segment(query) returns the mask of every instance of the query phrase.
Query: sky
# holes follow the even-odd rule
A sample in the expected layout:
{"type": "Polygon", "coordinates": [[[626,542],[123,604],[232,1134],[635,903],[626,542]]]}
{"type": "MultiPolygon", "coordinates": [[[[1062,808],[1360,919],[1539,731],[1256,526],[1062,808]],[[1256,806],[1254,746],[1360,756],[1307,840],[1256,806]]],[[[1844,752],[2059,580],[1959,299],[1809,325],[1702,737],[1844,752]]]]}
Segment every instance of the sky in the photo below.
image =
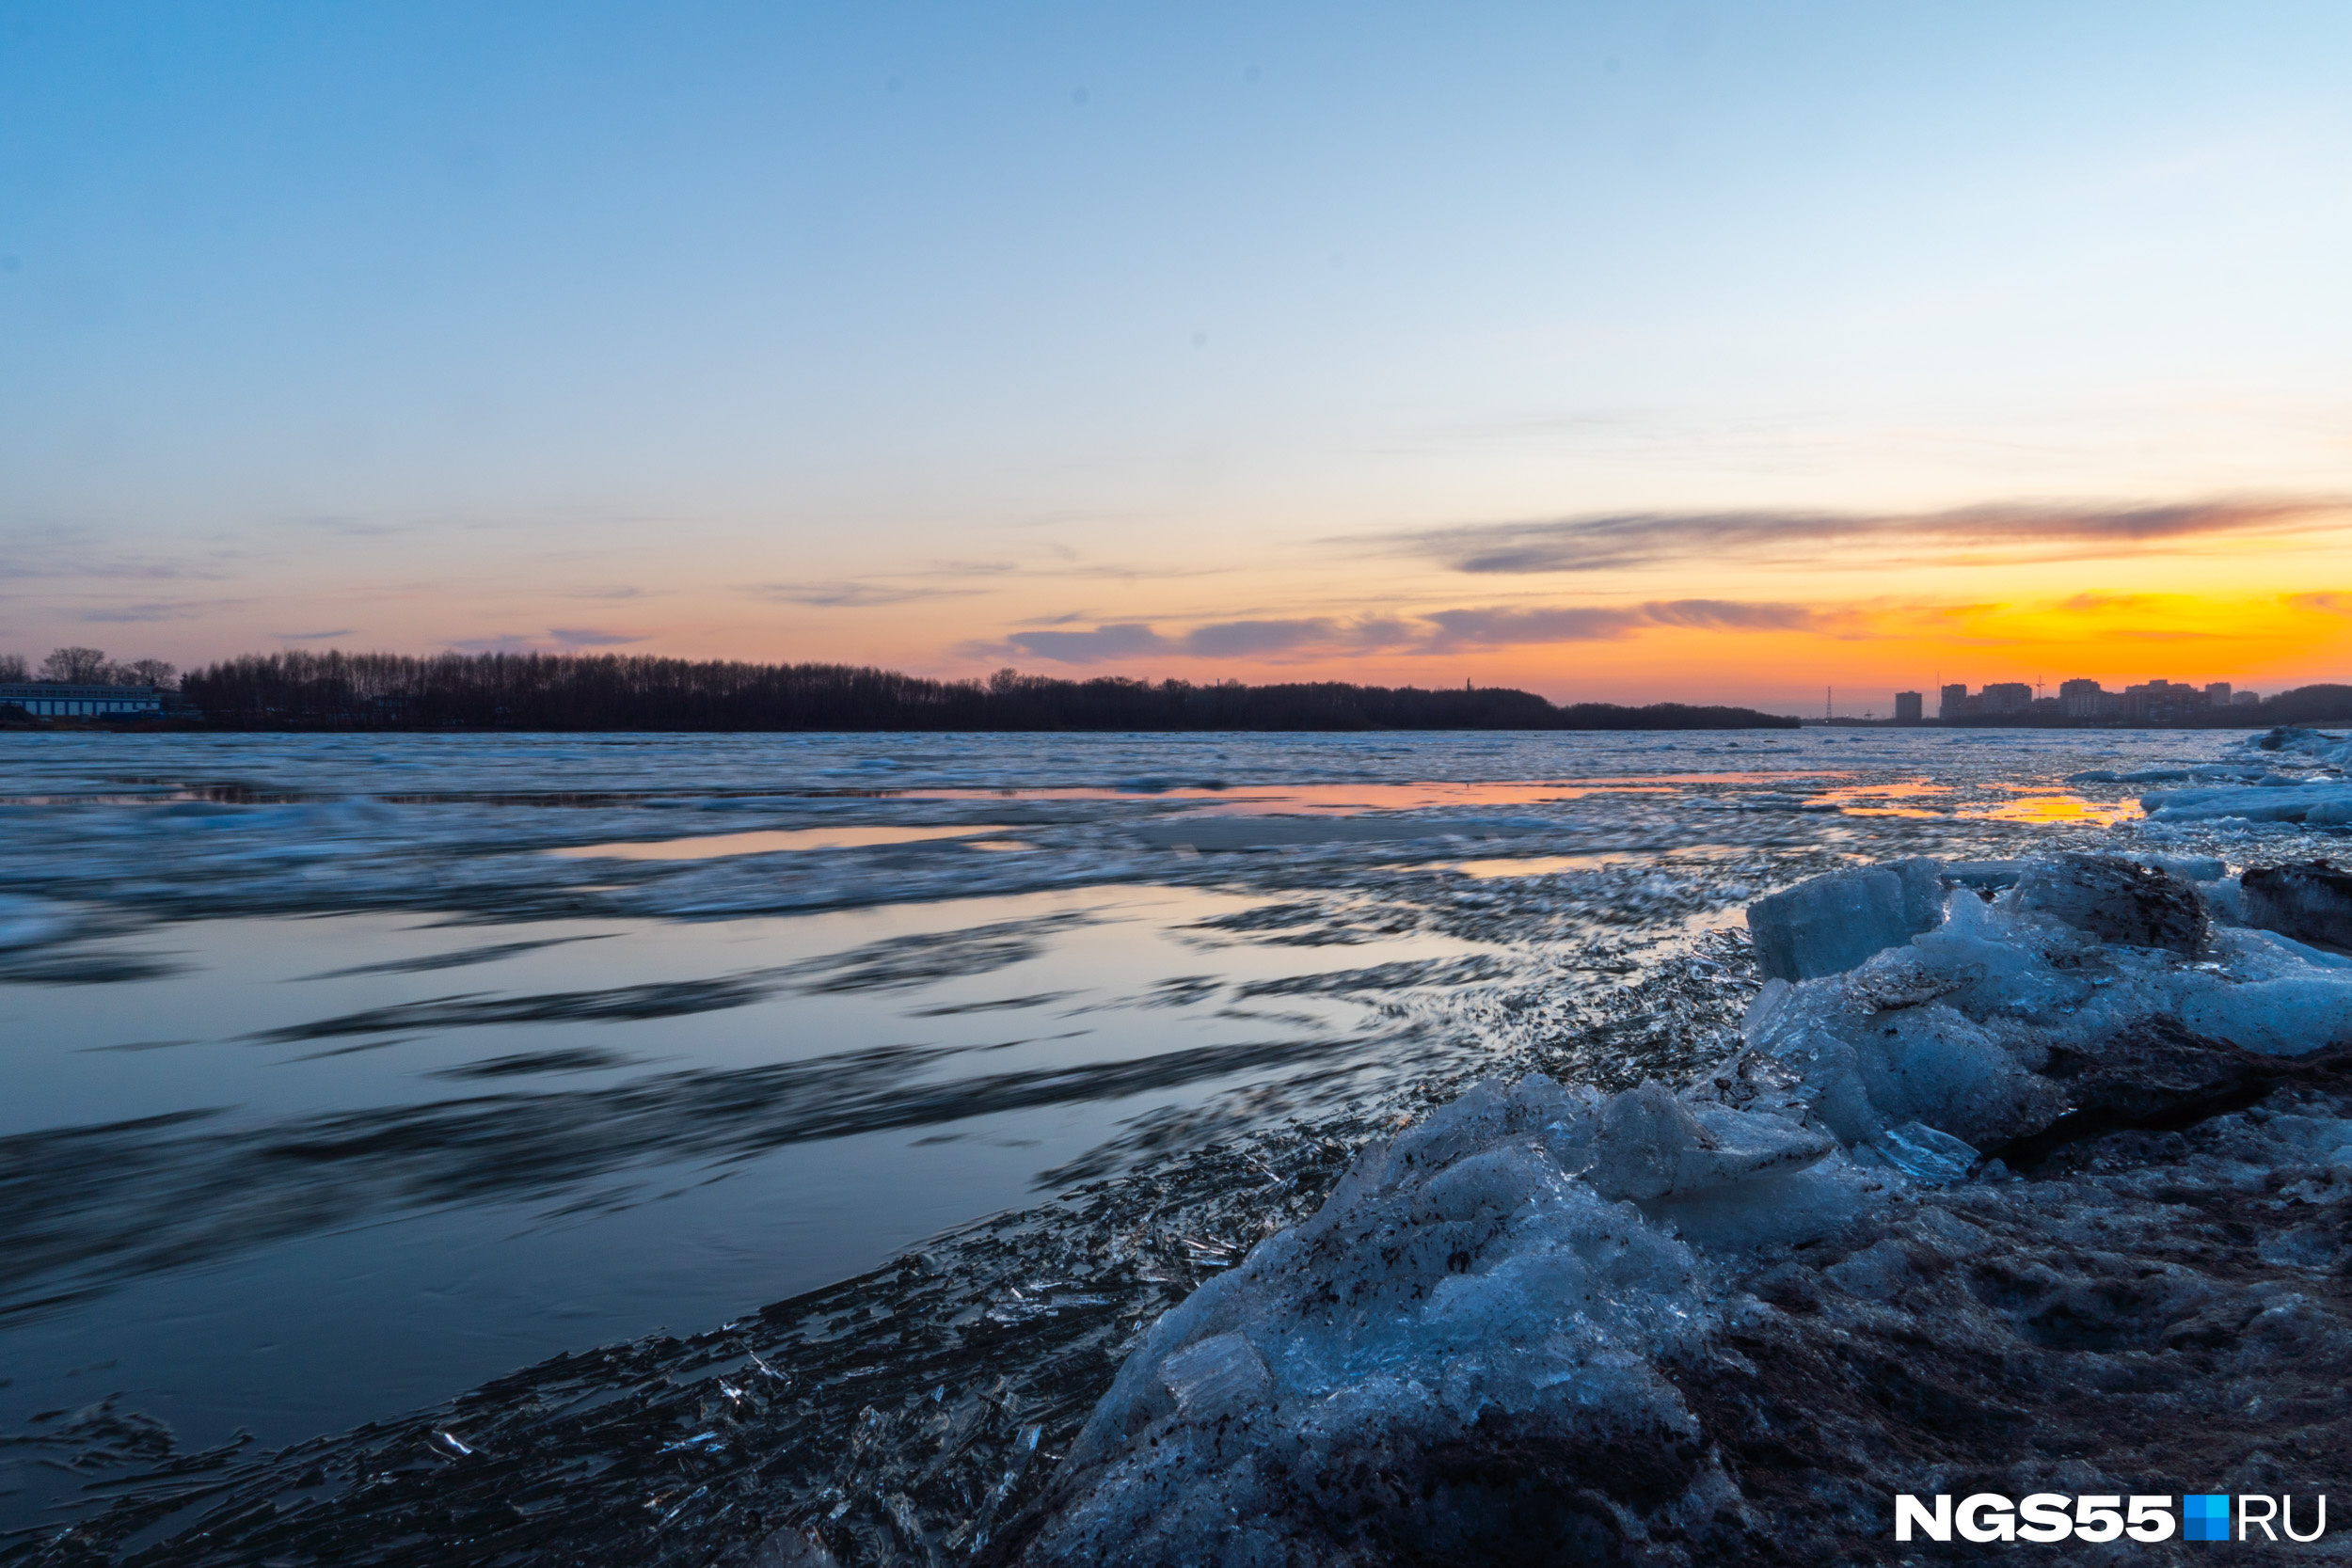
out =
{"type": "Polygon", "coordinates": [[[1861,714],[1942,682],[2184,679],[2268,689],[2352,675],[2352,15],[2344,5],[2007,4],[121,4],[0,0],[0,654],[74,644],[188,664],[273,649],[538,649],[871,663],[915,672],[1518,685],[1559,700],[1707,701],[1861,714]]]}

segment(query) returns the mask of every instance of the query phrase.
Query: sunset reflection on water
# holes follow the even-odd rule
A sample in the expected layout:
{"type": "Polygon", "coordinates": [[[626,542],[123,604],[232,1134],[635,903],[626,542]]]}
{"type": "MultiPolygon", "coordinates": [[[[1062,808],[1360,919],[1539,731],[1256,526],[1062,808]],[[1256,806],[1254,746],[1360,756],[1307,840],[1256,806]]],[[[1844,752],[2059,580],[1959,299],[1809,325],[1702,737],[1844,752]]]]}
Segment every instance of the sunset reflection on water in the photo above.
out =
{"type": "Polygon", "coordinates": [[[2033,794],[1986,808],[1972,810],[1963,815],[1993,820],[2058,825],[2088,825],[2109,826],[2142,816],[2137,801],[2102,804],[2069,794],[2033,794]]]}

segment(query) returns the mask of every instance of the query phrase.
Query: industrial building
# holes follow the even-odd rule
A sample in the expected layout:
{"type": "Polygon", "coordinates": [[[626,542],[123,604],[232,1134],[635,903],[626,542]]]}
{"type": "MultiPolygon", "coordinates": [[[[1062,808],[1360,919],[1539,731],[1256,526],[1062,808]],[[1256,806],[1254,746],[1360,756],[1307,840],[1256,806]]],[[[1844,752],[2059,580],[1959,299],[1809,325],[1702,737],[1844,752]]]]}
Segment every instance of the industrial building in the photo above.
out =
{"type": "Polygon", "coordinates": [[[164,707],[161,692],[153,686],[81,685],[51,682],[0,683],[0,707],[14,705],[38,718],[125,718],[160,717],[164,707]]]}

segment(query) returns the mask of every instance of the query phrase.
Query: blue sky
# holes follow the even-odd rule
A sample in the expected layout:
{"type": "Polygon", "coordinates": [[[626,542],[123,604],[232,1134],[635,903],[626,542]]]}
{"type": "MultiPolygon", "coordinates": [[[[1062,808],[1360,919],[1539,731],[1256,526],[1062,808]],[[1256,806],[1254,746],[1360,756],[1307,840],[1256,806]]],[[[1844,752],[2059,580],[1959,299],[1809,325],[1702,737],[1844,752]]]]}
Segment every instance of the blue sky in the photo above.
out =
{"type": "MultiPolygon", "coordinates": [[[[2155,632],[2248,618],[2280,594],[2352,587],[2337,499],[2352,489],[2352,10],[2341,6],[1487,5],[1400,7],[0,5],[0,651],[81,641],[189,661],[267,646],[565,646],[879,661],[959,673],[1060,647],[1068,669],[1252,675],[1306,667],[1386,679],[1515,679],[1556,694],[1775,697],[1837,679],[1908,686],[1921,626],[1962,607],[2011,606],[2021,648],[2064,593],[2137,594],[2155,632]],[[1685,554],[1620,570],[1484,578],[1412,546],[1434,531],[1717,512],[1934,517],[1965,508],[2214,503],[2251,499],[2308,509],[2290,537],[2131,540],[2091,557],[1685,554]],[[1729,632],[1648,621],[1606,641],[1217,636],[1225,625],[1370,626],[1508,610],[1521,628],[1608,623],[1553,613],[1697,600],[1810,607],[1827,619],[1724,672],[1729,632]]],[[[2311,657],[2248,642],[2179,673],[2285,679],[2311,657]]],[[[2009,674],[1998,631],[1972,622],[1986,680],[2009,674]]]]}

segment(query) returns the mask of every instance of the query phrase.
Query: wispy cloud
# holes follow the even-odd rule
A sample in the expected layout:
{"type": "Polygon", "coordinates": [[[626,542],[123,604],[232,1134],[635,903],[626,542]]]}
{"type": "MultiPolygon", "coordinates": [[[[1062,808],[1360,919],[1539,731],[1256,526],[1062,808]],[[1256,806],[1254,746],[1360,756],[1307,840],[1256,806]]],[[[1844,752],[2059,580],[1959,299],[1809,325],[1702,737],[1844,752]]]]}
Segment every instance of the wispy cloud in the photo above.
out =
{"type": "Polygon", "coordinates": [[[962,652],[981,657],[1024,656],[1080,666],[1148,656],[1235,659],[1390,653],[1412,657],[1486,648],[1621,640],[1653,628],[1770,631],[1805,630],[1849,636],[1860,622],[1851,612],[1778,603],[1691,599],[1613,606],[1483,607],[1440,610],[1409,616],[1372,615],[1357,618],[1247,619],[1206,623],[1169,635],[1146,623],[1117,623],[1085,630],[1047,629],[1017,631],[998,642],[968,645],[962,652]]]}
{"type": "Polygon", "coordinates": [[[901,566],[866,577],[797,582],[771,582],[741,585],[737,592],[766,602],[822,609],[860,609],[976,596],[1001,591],[1011,580],[1070,579],[1132,581],[1146,578],[1155,580],[1222,574],[1232,569],[1224,565],[1187,567],[1076,561],[1064,546],[1054,546],[1052,553],[1064,558],[1045,562],[1000,560],[943,561],[901,566]]]}
{"type": "Polygon", "coordinates": [[[212,581],[230,578],[237,552],[221,548],[186,556],[167,556],[121,547],[92,531],[76,527],[4,525],[10,546],[0,554],[0,579],[87,579],[105,582],[212,581]]]}
{"type": "Polygon", "coordinates": [[[1267,619],[1215,623],[1194,628],[1182,639],[1182,651],[1196,657],[1263,657],[1293,651],[1306,645],[1335,641],[1342,634],[1333,622],[1322,619],[1267,619]]]}
{"type": "Polygon", "coordinates": [[[596,628],[572,627],[550,627],[548,635],[557,642],[566,647],[593,647],[614,646],[645,641],[644,634],[631,634],[596,628]]]}
{"type": "Polygon", "coordinates": [[[353,636],[355,628],[334,628],[323,630],[299,632],[273,632],[268,635],[280,641],[326,641],[353,636]]]}
{"type": "Polygon", "coordinates": [[[389,537],[419,531],[427,525],[414,522],[375,519],[341,515],[314,515],[293,520],[301,528],[346,537],[368,538],[389,537]]]}
{"type": "Polygon", "coordinates": [[[1826,629],[1830,621],[1842,618],[1815,607],[1788,603],[1728,601],[1712,599],[1687,599],[1647,603],[1641,608],[1652,623],[1665,626],[1752,630],[1826,629]]]}
{"type": "Polygon", "coordinates": [[[1796,563],[1879,563],[1891,554],[1985,551],[2049,559],[2186,543],[2224,535],[2291,535],[2344,528],[2352,522],[2352,498],[2312,497],[2136,505],[2002,503],[1922,514],[1877,514],[1759,510],[1696,513],[1633,513],[1558,520],[1460,526],[1347,542],[1422,557],[1469,574],[1585,573],[1628,569],[1696,559],[1796,563]]]}
{"type": "Polygon", "coordinates": [[[646,632],[614,632],[596,626],[552,626],[536,637],[526,632],[501,632],[493,637],[460,637],[449,646],[462,654],[566,654],[577,649],[611,649],[646,640],[646,632]]]}
{"type": "Polygon", "coordinates": [[[1424,617],[1431,629],[1421,641],[1427,651],[1445,652],[1457,649],[1616,640],[1631,635],[1649,621],[1640,607],[1498,607],[1438,610],[1424,617]]]}
{"type": "Polygon", "coordinates": [[[644,635],[581,627],[551,627],[540,636],[508,633],[456,641],[450,645],[459,652],[545,653],[619,645],[645,641],[644,635]]]}
{"type": "Polygon", "coordinates": [[[968,587],[864,581],[844,581],[828,583],[792,584],[771,583],[746,586],[741,592],[765,601],[818,608],[868,608],[933,599],[969,596],[985,591],[968,587]]]}
{"type": "Polygon", "coordinates": [[[2352,592],[2337,591],[2318,591],[2283,595],[2283,602],[2288,608],[2306,611],[2352,616],[2352,592]]]}
{"type": "Polygon", "coordinates": [[[89,623],[113,624],[138,624],[196,618],[221,606],[215,601],[183,600],[162,600],[90,608],[78,612],[78,619],[89,623]]]}
{"type": "Polygon", "coordinates": [[[1747,631],[1829,630],[1839,618],[1806,606],[1781,603],[1686,599],[1625,606],[1466,609],[1433,612],[1424,618],[1438,629],[1438,635],[1426,640],[1425,651],[1441,652],[1463,648],[1619,640],[1651,627],[1747,631]]]}
{"type": "Polygon", "coordinates": [[[565,596],[576,599],[619,602],[655,596],[658,592],[636,586],[615,586],[598,589],[580,589],[572,592],[565,596]]]}
{"type": "Polygon", "coordinates": [[[1172,651],[1173,645],[1147,625],[1129,623],[1096,627],[1089,631],[1041,630],[1016,634],[1006,640],[1007,651],[1064,663],[1083,665],[1172,651]]]}

